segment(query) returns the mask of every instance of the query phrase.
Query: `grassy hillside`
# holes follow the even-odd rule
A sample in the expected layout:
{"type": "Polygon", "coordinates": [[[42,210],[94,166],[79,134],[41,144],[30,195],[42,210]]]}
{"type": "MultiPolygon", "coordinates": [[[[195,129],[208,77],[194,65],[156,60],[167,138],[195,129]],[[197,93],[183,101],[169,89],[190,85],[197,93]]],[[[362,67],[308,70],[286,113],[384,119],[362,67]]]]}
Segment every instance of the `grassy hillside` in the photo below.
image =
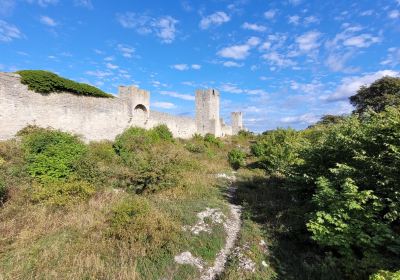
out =
{"type": "Polygon", "coordinates": [[[99,89],[93,86],[84,83],[80,83],[58,76],[58,75],[48,71],[38,70],[23,70],[15,72],[21,76],[21,83],[27,85],[29,89],[39,93],[46,94],[58,92],[66,92],[71,93],[77,95],[108,98],[113,98],[113,95],[106,93],[99,89]]]}
{"type": "Polygon", "coordinates": [[[69,133],[27,126],[14,140],[0,142],[0,278],[13,279],[198,279],[205,270],[198,267],[211,267],[227,238],[223,221],[230,217],[229,202],[242,205],[242,224],[235,246],[219,280],[253,279],[360,279],[383,280],[398,279],[400,267],[399,195],[400,177],[400,108],[392,107],[378,113],[370,111],[362,115],[354,115],[320,123],[305,130],[279,129],[256,135],[242,132],[237,136],[221,139],[209,135],[202,137],[197,135],[189,140],[174,139],[166,126],[160,126],[148,131],[138,128],[130,128],[116,138],[114,142],[95,142],[86,144],[69,133]],[[180,264],[176,257],[189,252],[196,264],[180,264]],[[236,177],[234,194],[229,186],[236,177]]]}

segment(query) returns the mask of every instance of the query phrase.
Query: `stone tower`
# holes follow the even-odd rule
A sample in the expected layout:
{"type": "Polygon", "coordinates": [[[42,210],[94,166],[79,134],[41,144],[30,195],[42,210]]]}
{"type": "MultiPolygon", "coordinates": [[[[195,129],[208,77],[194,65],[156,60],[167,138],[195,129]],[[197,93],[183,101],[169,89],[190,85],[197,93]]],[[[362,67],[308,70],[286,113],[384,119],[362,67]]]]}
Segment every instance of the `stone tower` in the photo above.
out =
{"type": "Polygon", "coordinates": [[[195,96],[196,104],[196,124],[197,132],[202,135],[207,133],[211,133],[217,136],[221,136],[221,128],[219,112],[220,100],[220,95],[218,91],[214,89],[208,89],[204,90],[196,90],[196,98],[195,96]]]}
{"type": "Polygon", "coordinates": [[[134,86],[119,86],[118,89],[120,98],[128,99],[127,105],[128,103],[130,107],[131,117],[131,125],[145,127],[150,116],[150,92],[142,89],[140,89],[134,86]]]}
{"type": "Polygon", "coordinates": [[[239,131],[244,129],[242,121],[243,117],[242,112],[232,112],[231,115],[232,133],[234,135],[238,134],[239,131]]]}

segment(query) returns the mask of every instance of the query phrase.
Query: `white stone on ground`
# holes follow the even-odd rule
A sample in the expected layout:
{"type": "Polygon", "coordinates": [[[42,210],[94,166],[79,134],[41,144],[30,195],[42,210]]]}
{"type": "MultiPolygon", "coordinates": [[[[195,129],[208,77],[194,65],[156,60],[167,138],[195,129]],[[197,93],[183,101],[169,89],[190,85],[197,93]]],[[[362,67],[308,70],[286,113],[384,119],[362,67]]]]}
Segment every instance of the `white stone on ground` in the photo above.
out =
{"type": "Polygon", "coordinates": [[[200,270],[202,270],[204,265],[202,260],[203,259],[194,257],[190,252],[186,251],[174,257],[175,262],[179,263],[180,264],[186,264],[191,265],[196,267],[200,270]]]}

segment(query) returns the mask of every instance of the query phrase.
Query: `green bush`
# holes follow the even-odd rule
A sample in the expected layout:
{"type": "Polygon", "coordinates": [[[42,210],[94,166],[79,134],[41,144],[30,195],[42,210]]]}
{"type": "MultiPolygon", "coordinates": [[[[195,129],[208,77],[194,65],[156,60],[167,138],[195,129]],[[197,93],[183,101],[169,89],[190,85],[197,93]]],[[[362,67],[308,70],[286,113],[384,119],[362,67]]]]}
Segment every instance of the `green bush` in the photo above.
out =
{"type": "Polygon", "coordinates": [[[49,181],[44,183],[34,183],[32,189],[32,201],[35,203],[43,203],[48,205],[57,206],[63,206],[73,204],[88,199],[91,195],[95,193],[95,188],[90,184],[86,182],[82,181],[49,181]]]}
{"type": "Polygon", "coordinates": [[[17,72],[21,77],[21,83],[27,85],[29,89],[39,93],[47,94],[57,92],[67,92],[78,95],[112,98],[114,95],[108,94],[97,88],[93,86],[83,83],[79,83],[59,76],[51,72],[40,70],[22,70],[17,72]]]}
{"type": "Polygon", "coordinates": [[[257,157],[260,164],[265,170],[271,173],[279,173],[283,174],[288,173],[292,166],[300,163],[301,159],[299,156],[299,152],[306,144],[306,140],[302,137],[300,133],[292,129],[276,129],[278,130],[269,131],[267,134],[260,136],[260,138],[251,148],[252,153],[257,157]]]}
{"type": "Polygon", "coordinates": [[[0,177],[0,206],[4,203],[7,198],[8,191],[6,186],[4,182],[3,182],[0,177]]]}
{"type": "Polygon", "coordinates": [[[76,137],[64,132],[53,130],[29,127],[18,134],[22,136],[22,145],[28,165],[27,166],[28,171],[31,176],[42,180],[55,179],[66,179],[73,175],[77,162],[83,158],[87,150],[86,146],[76,137]]]}
{"type": "Polygon", "coordinates": [[[149,132],[151,134],[156,138],[161,139],[159,140],[173,141],[173,135],[172,133],[166,125],[162,124],[163,125],[159,125],[151,129],[149,132]]]}
{"type": "Polygon", "coordinates": [[[228,155],[228,160],[230,164],[234,169],[238,169],[243,166],[245,165],[245,160],[246,156],[245,152],[238,148],[235,148],[229,152],[228,155]]]}
{"type": "Polygon", "coordinates": [[[198,142],[200,143],[195,142],[193,143],[187,143],[185,146],[185,147],[189,152],[194,153],[202,153],[206,152],[207,148],[204,144],[203,142],[198,142]]]}
{"type": "Polygon", "coordinates": [[[360,279],[364,278],[377,269],[394,269],[400,267],[400,236],[398,228],[400,213],[400,110],[396,108],[390,108],[380,113],[365,113],[361,119],[356,116],[350,117],[335,125],[329,126],[319,138],[300,152],[302,163],[295,167],[292,174],[293,182],[292,187],[298,189],[299,197],[306,204],[309,211],[307,226],[312,238],[323,248],[336,252],[337,262],[347,274],[360,279]]]}
{"type": "Polygon", "coordinates": [[[130,232],[129,231],[130,224],[134,222],[135,216],[147,214],[149,210],[150,206],[147,200],[142,199],[135,197],[129,197],[124,199],[114,206],[111,211],[108,221],[110,225],[109,231],[108,233],[115,238],[119,239],[123,239],[129,237],[130,232]]]}
{"type": "Polygon", "coordinates": [[[384,271],[380,271],[374,274],[369,277],[369,280],[400,280],[400,271],[394,272],[384,271]]]}
{"type": "Polygon", "coordinates": [[[214,136],[213,134],[207,133],[204,137],[204,142],[209,144],[217,146],[219,148],[221,148],[223,145],[222,141],[214,136]]]}

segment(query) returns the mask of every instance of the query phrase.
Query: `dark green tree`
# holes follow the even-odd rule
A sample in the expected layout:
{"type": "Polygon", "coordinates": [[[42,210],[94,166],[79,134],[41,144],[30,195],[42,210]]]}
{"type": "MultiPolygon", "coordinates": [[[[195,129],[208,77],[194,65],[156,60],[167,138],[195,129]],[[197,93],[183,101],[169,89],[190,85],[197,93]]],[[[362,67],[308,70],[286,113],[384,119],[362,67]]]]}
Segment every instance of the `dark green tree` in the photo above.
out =
{"type": "Polygon", "coordinates": [[[361,113],[365,112],[369,107],[376,112],[379,112],[384,110],[386,106],[400,105],[400,78],[386,76],[380,79],[379,79],[374,82],[369,86],[363,86],[358,90],[356,94],[350,97],[350,103],[355,106],[354,113],[361,113]]]}

